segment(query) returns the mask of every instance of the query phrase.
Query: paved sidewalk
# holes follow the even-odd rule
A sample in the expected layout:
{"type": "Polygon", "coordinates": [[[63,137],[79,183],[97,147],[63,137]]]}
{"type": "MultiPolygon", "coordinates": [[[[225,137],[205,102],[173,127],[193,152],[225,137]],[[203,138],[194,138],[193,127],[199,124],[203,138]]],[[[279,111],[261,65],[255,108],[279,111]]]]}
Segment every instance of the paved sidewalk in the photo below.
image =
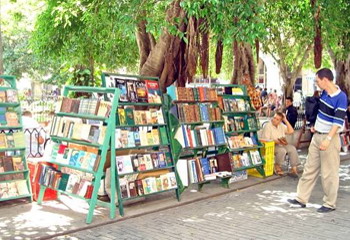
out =
{"type": "Polygon", "coordinates": [[[289,239],[293,240],[302,239],[316,239],[320,240],[339,239],[349,240],[350,228],[350,160],[342,162],[340,173],[341,177],[337,211],[326,214],[317,213],[316,210],[321,206],[323,195],[320,180],[317,184],[309,203],[305,209],[290,207],[286,200],[295,196],[297,181],[287,177],[281,178],[271,182],[206,200],[175,208],[134,218],[56,238],[57,239],[212,239],[216,240],[221,239],[289,239]]]}

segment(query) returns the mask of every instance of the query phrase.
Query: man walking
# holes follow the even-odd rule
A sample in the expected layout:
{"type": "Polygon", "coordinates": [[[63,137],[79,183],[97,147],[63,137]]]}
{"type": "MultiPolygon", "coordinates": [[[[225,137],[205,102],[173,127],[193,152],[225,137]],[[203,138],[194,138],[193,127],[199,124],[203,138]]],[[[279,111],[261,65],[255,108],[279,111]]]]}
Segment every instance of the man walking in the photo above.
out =
{"type": "Polygon", "coordinates": [[[293,98],[291,97],[286,97],[285,103],[286,109],[286,115],[287,119],[290,123],[294,130],[295,126],[296,122],[297,122],[297,118],[298,114],[297,110],[293,105],[293,98]]]}
{"type": "Polygon", "coordinates": [[[334,78],[330,69],[322,68],[316,74],[316,84],[323,90],[321,95],[317,117],[315,125],[311,130],[315,133],[309,146],[308,157],[305,165],[303,174],[299,181],[297,189],[297,195],[296,199],[288,199],[288,202],[295,206],[301,207],[305,207],[309,199],[312,192],[320,172],[324,194],[323,201],[323,206],[316,211],[323,213],[334,211],[336,207],[337,194],[339,186],[339,171],[340,159],[339,155],[341,146],[340,143],[339,133],[344,128],[344,119],[346,114],[347,102],[346,94],[340,90],[338,86],[333,83],[334,78]]]}

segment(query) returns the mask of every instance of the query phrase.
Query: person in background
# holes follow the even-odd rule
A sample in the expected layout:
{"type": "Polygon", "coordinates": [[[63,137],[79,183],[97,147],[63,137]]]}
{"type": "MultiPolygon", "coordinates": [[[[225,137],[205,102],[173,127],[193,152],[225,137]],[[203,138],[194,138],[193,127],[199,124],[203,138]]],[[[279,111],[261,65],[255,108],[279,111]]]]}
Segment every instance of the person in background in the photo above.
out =
{"type": "Polygon", "coordinates": [[[31,112],[29,111],[24,111],[22,114],[22,123],[26,138],[26,156],[29,157],[36,157],[42,154],[42,148],[41,146],[45,141],[45,133],[40,125],[33,117],[31,112]]]}
{"type": "Polygon", "coordinates": [[[267,88],[264,88],[261,92],[261,98],[262,102],[266,101],[264,100],[267,99],[268,93],[267,92],[267,88]]]}
{"type": "Polygon", "coordinates": [[[320,98],[319,109],[314,127],[310,130],[315,133],[312,138],[308,151],[308,155],[302,176],[299,181],[297,188],[297,198],[288,200],[292,207],[300,207],[304,208],[308,202],[314,187],[319,176],[321,175],[322,186],[324,191],[323,206],[316,211],[320,213],[327,213],[335,210],[338,190],[339,186],[339,180],[340,150],[341,146],[339,134],[344,128],[344,120],[346,115],[347,101],[347,97],[333,81],[334,77],[332,71],[327,68],[322,68],[316,74],[316,84],[323,90],[320,98]]]}
{"type": "Polygon", "coordinates": [[[293,128],[294,130],[298,115],[297,109],[293,106],[293,98],[291,97],[287,97],[285,101],[286,110],[285,114],[286,113],[287,120],[288,120],[293,128]]]}
{"type": "Polygon", "coordinates": [[[268,100],[267,105],[268,106],[267,111],[267,117],[270,117],[271,113],[271,111],[272,111],[276,108],[275,104],[276,102],[273,96],[273,94],[269,94],[268,96],[268,100]]]}
{"type": "Polygon", "coordinates": [[[280,112],[276,112],[275,116],[263,127],[261,139],[272,140],[275,142],[275,164],[274,169],[276,174],[280,176],[284,175],[281,165],[284,163],[287,152],[290,160],[291,169],[288,175],[294,178],[298,178],[297,167],[299,163],[299,157],[296,149],[294,145],[289,144],[285,138],[286,135],[294,134],[294,130],[284,114],[280,112]]]}

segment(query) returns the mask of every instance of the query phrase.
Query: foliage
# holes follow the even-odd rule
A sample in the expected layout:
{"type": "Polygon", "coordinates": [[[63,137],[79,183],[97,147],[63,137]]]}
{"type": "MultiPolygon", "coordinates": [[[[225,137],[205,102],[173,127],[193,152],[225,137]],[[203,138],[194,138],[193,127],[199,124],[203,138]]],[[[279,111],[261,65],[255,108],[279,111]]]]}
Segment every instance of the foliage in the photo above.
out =
{"type": "Polygon", "coordinates": [[[350,52],[350,2],[347,0],[340,0],[336,1],[328,0],[318,0],[321,7],[321,16],[322,32],[324,41],[327,47],[332,50],[336,58],[340,60],[345,60],[348,56],[350,52]]]}

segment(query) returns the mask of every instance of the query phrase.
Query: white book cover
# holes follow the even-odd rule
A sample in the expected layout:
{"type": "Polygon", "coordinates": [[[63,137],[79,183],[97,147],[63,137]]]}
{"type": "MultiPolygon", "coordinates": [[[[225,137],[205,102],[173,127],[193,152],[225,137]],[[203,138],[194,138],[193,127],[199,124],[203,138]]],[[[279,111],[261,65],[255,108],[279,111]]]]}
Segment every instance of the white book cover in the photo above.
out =
{"type": "Polygon", "coordinates": [[[177,162],[176,167],[179,177],[183,185],[183,186],[187,187],[189,184],[189,178],[188,163],[187,159],[179,159],[177,162]]]}
{"type": "Polygon", "coordinates": [[[133,173],[133,168],[132,164],[131,157],[130,155],[124,155],[122,156],[116,156],[116,166],[119,174],[133,173]]]}

